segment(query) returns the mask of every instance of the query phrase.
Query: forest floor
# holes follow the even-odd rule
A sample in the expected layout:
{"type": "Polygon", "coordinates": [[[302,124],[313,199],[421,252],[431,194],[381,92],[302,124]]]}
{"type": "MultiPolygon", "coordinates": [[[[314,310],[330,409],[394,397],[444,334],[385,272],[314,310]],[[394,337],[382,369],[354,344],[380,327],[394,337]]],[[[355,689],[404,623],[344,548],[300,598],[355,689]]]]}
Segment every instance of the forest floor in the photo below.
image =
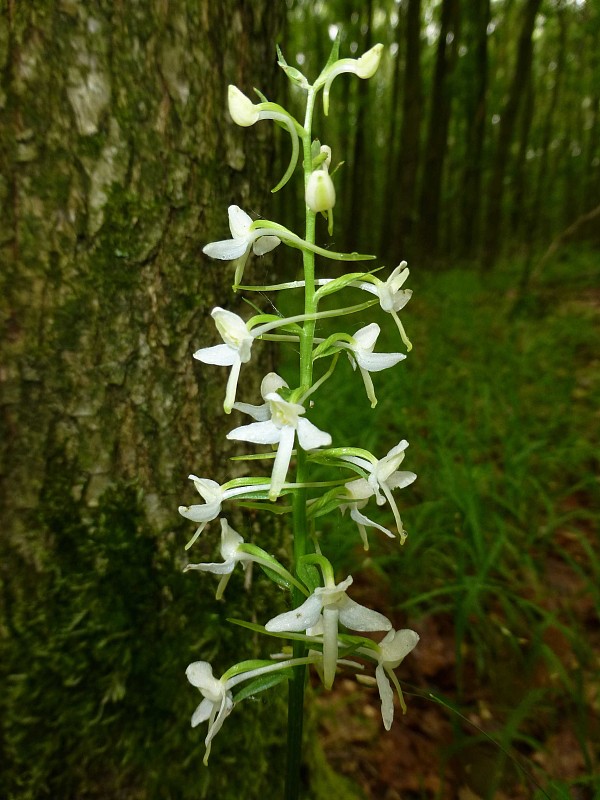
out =
{"type": "MultiPolygon", "coordinates": [[[[488,379],[487,393],[474,390],[471,407],[468,375],[462,383],[464,401],[440,420],[427,379],[407,398],[422,409],[412,420],[404,406],[399,414],[417,456],[420,432],[436,450],[435,463],[440,464],[445,433],[431,432],[449,421],[475,428],[472,440],[465,433],[451,441],[467,443],[458,456],[445,454],[451,468],[435,487],[431,477],[420,501],[426,504],[428,492],[448,493],[431,512],[404,512],[410,537],[426,537],[414,556],[403,550],[408,566],[378,542],[355,576],[354,599],[371,607],[397,609],[390,615],[397,628],[411,627],[421,635],[420,643],[397,670],[409,710],[404,717],[396,702],[396,719],[389,733],[382,728],[377,688],[365,688],[342,674],[330,694],[316,690],[320,736],[328,762],[336,773],[346,776],[370,800],[595,800],[600,794],[600,660],[598,524],[598,482],[593,438],[598,429],[597,391],[600,387],[600,362],[593,342],[600,342],[600,291],[590,284],[591,258],[564,258],[529,294],[525,316],[512,322],[506,313],[513,299],[510,276],[482,284],[464,272],[423,286],[421,322],[402,316],[427,354],[453,358],[443,343],[450,342],[463,359],[470,359],[474,385],[488,379]],[[458,569],[448,566],[464,558],[451,537],[458,531],[470,555],[482,541],[484,554],[506,537],[492,565],[472,559],[458,569]],[[471,499],[463,498],[447,477],[467,467],[471,499]],[[475,586],[478,600],[466,606],[456,600],[475,586]],[[487,364],[498,365],[508,360],[507,371],[498,378],[499,366],[484,374],[487,364]],[[431,600],[443,593],[445,583],[450,586],[444,603],[431,600]],[[439,560],[439,551],[452,548],[449,558],[439,560]],[[472,496],[480,496],[474,512],[472,496]]],[[[452,405],[441,369],[435,374],[440,395],[452,405]]],[[[427,480],[431,461],[407,465],[427,480]]],[[[347,568],[363,552],[354,547],[347,554],[347,568]]],[[[460,378],[460,364],[451,379],[460,378]]]]}

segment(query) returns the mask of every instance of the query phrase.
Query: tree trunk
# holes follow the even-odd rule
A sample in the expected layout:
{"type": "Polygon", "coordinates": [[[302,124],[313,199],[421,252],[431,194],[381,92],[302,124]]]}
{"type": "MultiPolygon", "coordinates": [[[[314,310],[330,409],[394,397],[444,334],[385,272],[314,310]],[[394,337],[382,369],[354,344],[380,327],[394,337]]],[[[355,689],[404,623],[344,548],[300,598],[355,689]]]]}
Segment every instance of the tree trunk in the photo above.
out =
{"type": "Polygon", "coordinates": [[[488,266],[492,265],[497,255],[501,231],[502,209],[505,188],[504,181],[507,170],[510,151],[513,141],[516,122],[524,90],[528,83],[532,63],[533,47],[532,36],[536,17],[542,0],[528,0],[523,13],[523,20],[518,45],[515,69],[507,99],[501,114],[496,150],[491,178],[488,186],[484,249],[485,262],[488,266]]]}
{"type": "MultiPolygon", "coordinates": [[[[249,93],[254,84],[269,92],[275,68],[274,47],[282,21],[282,3],[199,0],[147,3],[66,0],[56,3],[9,1],[0,18],[0,152],[4,182],[0,184],[2,261],[1,312],[3,344],[0,404],[3,425],[0,488],[5,517],[2,542],[2,661],[13,676],[0,704],[7,731],[0,758],[7,767],[2,796],[129,797],[230,797],[225,770],[200,774],[203,733],[188,734],[189,717],[198,700],[182,675],[188,661],[215,656],[219,610],[211,598],[212,585],[179,578],[182,547],[191,531],[178,523],[177,505],[195,501],[189,471],[223,481],[231,468],[224,462],[224,432],[230,428],[221,412],[227,371],[200,365],[190,357],[196,348],[218,340],[209,312],[214,305],[231,305],[232,266],[204,258],[200,250],[207,241],[228,237],[227,206],[232,203],[268,214],[265,199],[278,176],[270,176],[271,128],[265,122],[245,134],[226,115],[226,87],[230,81],[249,93]]],[[[278,732],[255,736],[249,714],[247,731],[230,736],[229,760],[236,749],[254,778],[243,796],[261,797],[268,777],[259,749],[278,732]]],[[[228,633],[221,667],[242,657],[235,633],[228,633]]],[[[246,368],[245,400],[251,401],[260,376],[246,368]]],[[[218,525],[204,552],[213,554],[218,525]]]]}
{"type": "Polygon", "coordinates": [[[400,136],[400,163],[397,175],[397,203],[395,217],[397,227],[394,233],[395,252],[405,257],[407,245],[411,240],[415,220],[417,216],[415,206],[422,110],[421,43],[421,0],[409,0],[406,12],[406,63],[404,75],[404,86],[401,129],[400,136]]]}
{"type": "Polygon", "coordinates": [[[452,91],[450,82],[456,63],[458,53],[459,25],[459,0],[443,0],[441,12],[440,32],[438,42],[432,92],[430,113],[419,207],[419,245],[423,250],[433,253],[437,251],[439,236],[441,194],[444,164],[447,150],[447,138],[451,109],[452,91]]]}
{"type": "Polygon", "coordinates": [[[479,236],[483,161],[483,149],[485,137],[487,85],[488,79],[488,66],[487,29],[490,18],[490,0],[478,0],[468,6],[469,22],[470,50],[474,54],[468,57],[470,62],[469,89],[465,109],[467,118],[466,149],[462,195],[462,227],[460,242],[463,254],[469,257],[473,257],[479,236]]]}

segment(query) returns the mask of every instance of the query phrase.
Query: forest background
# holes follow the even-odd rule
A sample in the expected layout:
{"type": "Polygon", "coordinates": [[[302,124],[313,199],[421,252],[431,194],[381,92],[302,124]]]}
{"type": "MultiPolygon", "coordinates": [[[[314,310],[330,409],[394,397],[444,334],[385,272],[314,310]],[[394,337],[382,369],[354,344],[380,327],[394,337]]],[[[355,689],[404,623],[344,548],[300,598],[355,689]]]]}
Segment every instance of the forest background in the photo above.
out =
{"type": "MultiPolygon", "coordinates": [[[[190,353],[211,335],[207,309],[229,303],[227,270],[203,258],[202,244],[226,236],[226,206],[231,203],[296,228],[303,199],[289,191],[271,197],[272,160],[286,160],[286,136],[259,126],[242,136],[223,114],[229,81],[249,94],[253,85],[292,108],[296,99],[275,67],[274,43],[279,41],[290,63],[315,76],[339,32],[343,56],[355,56],[382,41],[386,54],[373,81],[339,80],[329,118],[318,117],[315,129],[332,148],[337,195],[334,249],[375,252],[389,268],[408,260],[414,296],[402,316],[415,348],[401,369],[377,383],[379,401],[374,424],[342,370],[330,390],[346,413],[322,410],[316,422],[341,442],[360,429],[373,453],[406,436],[418,482],[404,494],[407,544],[374,540],[367,554],[344,519],[332,519],[326,532],[342,556],[341,579],[352,569],[360,601],[391,613],[396,626],[419,630],[422,642],[400,671],[410,709],[388,735],[380,728],[376,696],[344,679],[333,694],[313,693],[306,760],[306,796],[358,798],[591,798],[596,797],[600,731],[598,472],[600,173],[600,3],[596,0],[366,0],[208,3],[99,4],[4,2],[0,19],[2,202],[2,508],[0,624],[1,795],[10,798],[237,798],[280,797],[284,692],[238,708],[215,744],[209,771],[201,766],[202,736],[187,721],[197,701],[182,672],[197,657],[223,666],[240,657],[240,637],[224,620],[236,611],[213,601],[209,582],[180,575],[187,529],[176,517],[190,470],[213,477],[224,455],[221,423],[213,422],[224,381],[193,368],[190,353]]],[[[244,591],[238,580],[238,602],[264,621],[278,595],[244,591]]],[[[252,263],[255,280],[267,283],[291,269],[270,256],[252,263]]],[[[286,533],[251,520],[258,543],[279,552],[286,533]]],[[[398,349],[391,334],[381,349],[398,349]]]]}

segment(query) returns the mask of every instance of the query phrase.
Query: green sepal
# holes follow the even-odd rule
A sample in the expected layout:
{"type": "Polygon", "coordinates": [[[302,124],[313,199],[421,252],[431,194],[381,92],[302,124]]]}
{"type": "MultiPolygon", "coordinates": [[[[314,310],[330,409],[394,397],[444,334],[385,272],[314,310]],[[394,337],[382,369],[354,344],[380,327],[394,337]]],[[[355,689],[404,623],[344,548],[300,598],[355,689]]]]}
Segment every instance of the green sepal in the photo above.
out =
{"type": "Polygon", "coordinates": [[[314,298],[317,303],[324,297],[339,291],[355,281],[365,280],[366,276],[371,273],[359,272],[355,272],[353,273],[348,273],[330,281],[317,289],[315,293],[314,298]]]}
{"type": "Polygon", "coordinates": [[[297,69],[288,65],[278,44],[276,48],[278,59],[278,64],[282,70],[286,73],[291,82],[305,90],[309,89],[310,85],[306,77],[297,69]]]}
{"type": "Polygon", "coordinates": [[[314,519],[335,510],[348,501],[339,497],[339,487],[324,494],[310,503],[307,508],[307,518],[314,519]]]}
{"type": "Polygon", "coordinates": [[[339,30],[334,40],[330,54],[327,62],[315,84],[319,82],[319,81],[323,76],[335,62],[339,60],[339,53],[341,36],[341,32],[339,30]]]}
{"type": "Polygon", "coordinates": [[[313,362],[320,358],[330,356],[339,351],[343,348],[336,347],[336,342],[341,341],[352,343],[352,336],[346,333],[339,332],[331,335],[314,349],[312,356],[313,362]]]}
{"type": "MultiPolygon", "coordinates": [[[[260,325],[281,320],[281,317],[271,314],[260,314],[251,318],[247,323],[248,330],[260,325]]],[[[296,323],[290,323],[285,325],[281,325],[277,330],[289,331],[297,335],[302,335],[302,328],[296,323]]]]}
{"type": "Polygon", "coordinates": [[[262,676],[260,676],[246,684],[237,694],[233,695],[233,701],[236,703],[260,693],[277,685],[285,680],[291,679],[293,675],[293,670],[284,668],[280,671],[262,676]]]}
{"type": "Polygon", "coordinates": [[[245,485],[265,485],[270,483],[270,480],[268,478],[250,477],[246,477],[242,478],[238,478],[232,479],[224,484],[223,484],[222,488],[225,489],[236,488],[245,485]]]}
{"type": "Polygon", "coordinates": [[[237,663],[224,673],[221,677],[221,681],[225,682],[227,680],[242,673],[247,672],[267,666],[270,666],[274,663],[270,660],[261,660],[255,659],[253,660],[248,660],[237,663]]]}
{"type": "Polygon", "coordinates": [[[228,622],[248,629],[254,632],[281,639],[302,641],[313,646],[319,647],[322,643],[320,638],[316,637],[311,637],[305,634],[294,632],[278,632],[268,631],[265,627],[255,623],[251,623],[246,621],[233,618],[227,618],[228,622]]]}
{"type": "Polygon", "coordinates": [[[312,594],[316,588],[322,585],[318,569],[314,565],[301,563],[299,560],[296,570],[298,576],[307,587],[312,594]]]}
{"type": "Polygon", "coordinates": [[[281,588],[291,591],[292,589],[292,584],[281,575],[262,564],[258,565],[267,577],[274,583],[281,588]]]}
{"type": "MultiPolygon", "coordinates": [[[[239,502],[239,507],[253,510],[264,511],[279,515],[292,513],[293,507],[290,505],[281,505],[270,502],[268,503],[239,502]]],[[[285,489],[281,491],[280,496],[284,493],[285,489]]]]}

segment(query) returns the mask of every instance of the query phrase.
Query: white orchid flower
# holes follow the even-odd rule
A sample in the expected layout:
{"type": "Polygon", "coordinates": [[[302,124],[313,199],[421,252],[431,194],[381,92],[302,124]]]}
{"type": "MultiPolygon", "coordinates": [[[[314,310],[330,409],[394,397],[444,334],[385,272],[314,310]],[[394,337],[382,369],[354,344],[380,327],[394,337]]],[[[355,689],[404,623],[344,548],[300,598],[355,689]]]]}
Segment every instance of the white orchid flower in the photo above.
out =
{"type": "Polygon", "coordinates": [[[292,142],[292,154],[291,159],[284,175],[272,192],[276,192],[288,182],[296,166],[299,153],[299,140],[298,131],[304,134],[304,130],[300,125],[285,109],[278,104],[266,101],[256,104],[252,102],[249,98],[234,85],[229,85],[228,90],[228,105],[230,114],[234,122],[243,127],[250,127],[260,120],[270,119],[282,124],[290,134],[292,142]]]}
{"type": "Polygon", "coordinates": [[[217,307],[210,313],[225,344],[198,349],[192,356],[203,363],[231,367],[231,371],[228,379],[224,404],[225,413],[230,413],[234,404],[238,380],[242,365],[250,360],[252,346],[256,337],[256,333],[249,330],[247,325],[241,317],[230,311],[217,307]]]}
{"type": "Polygon", "coordinates": [[[406,358],[405,354],[399,353],[377,353],[373,352],[380,330],[379,324],[371,323],[357,331],[353,336],[350,343],[340,342],[340,346],[346,349],[353,368],[359,367],[372,409],[376,406],[377,402],[370,373],[390,368],[406,358]]]}
{"type": "Polygon", "coordinates": [[[216,592],[216,599],[221,599],[228,582],[237,563],[241,563],[245,570],[249,563],[254,560],[251,555],[240,550],[240,545],[245,544],[242,536],[230,527],[226,519],[221,519],[221,541],[220,552],[223,559],[222,563],[211,563],[189,564],[185,567],[184,571],[194,570],[214,573],[222,576],[216,592]]]}
{"type": "Polygon", "coordinates": [[[375,275],[369,276],[369,280],[358,284],[360,288],[378,297],[382,309],[391,314],[395,321],[402,339],[408,351],[412,350],[412,345],[398,316],[398,312],[407,304],[412,295],[412,290],[405,290],[401,288],[409,276],[409,270],[404,260],[393,271],[386,281],[382,281],[375,275]]]}
{"type": "Polygon", "coordinates": [[[389,731],[392,725],[394,714],[393,689],[390,683],[390,678],[396,688],[403,712],[407,712],[399,682],[393,670],[397,668],[402,661],[418,644],[420,637],[415,631],[408,629],[397,630],[392,629],[386,635],[376,646],[376,655],[370,648],[357,651],[362,655],[376,658],[378,662],[375,675],[381,701],[381,710],[384,727],[389,731]]]}
{"type": "Polygon", "coordinates": [[[255,545],[247,545],[242,536],[230,527],[226,519],[221,519],[221,541],[220,552],[224,562],[189,564],[184,568],[185,572],[192,570],[212,573],[222,576],[217,588],[216,599],[220,600],[235,568],[236,564],[241,563],[245,570],[251,562],[260,564],[279,575],[306,595],[307,591],[273,556],[255,545]]]}
{"type": "Polygon", "coordinates": [[[300,404],[286,401],[277,393],[276,388],[287,387],[287,383],[273,372],[263,380],[261,388],[265,404],[258,406],[247,404],[236,404],[236,408],[243,411],[259,421],[236,428],[226,435],[228,439],[250,442],[256,444],[278,444],[271,477],[271,486],[268,499],[274,500],[278,497],[285,481],[291,458],[296,434],[300,447],[307,451],[330,445],[332,440],[329,434],[322,431],[309,421],[303,418],[306,409],[300,404]]]}
{"type": "Polygon", "coordinates": [[[282,225],[266,220],[257,220],[253,222],[250,216],[236,205],[230,205],[228,211],[230,228],[233,238],[210,243],[203,248],[203,252],[210,257],[228,261],[239,259],[234,278],[234,286],[239,286],[250,250],[260,256],[272,250],[283,241],[290,246],[302,250],[308,250],[329,259],[341,261],[359,261],[372,259],[376,256],[354,253],[345,254],[326,249],[304,240],[282,225]]]}
{"type": "Polygon", "coordinates": [[[208,764],[212,741],[221,728],[226,718],[231,712],[234,705],[231,692],[228,688],[227,682],[214,678],[211,663],[200,661],[190,663],[186,670],[186,675],[190,683],[201,691],[203,699],[192,715],[191,724],[193,728],[208,719],[208,732],[205,740],[206,750],[204,758],[204,764],[208,764]]]}
{"type": "Polygon", "coordinates": [[[328,116],[329,102],[329,93],[332,81],[339,75],[345,73],[351,73],[355,74],[362,79],[369,79],[375,74],[379,66],[383,49],[383,44],[376,44],[357,59],[349,58],[340,59],[336,61],[321,74],[315,83],[315,89],[324,86],[323,95],[324,114],[328,116]]]}
{"type": "Polygon", "coordinates": [[[361,513],[359,509],[363,508],[367,503],[369,498],[373,496],[374,492],[372,488],[366,480],[362,479],[359,479],[346,483],[344,488],[349,501],[339,507],[342,513],[350,508],[350,516],[357,525],[365,551],[369,549],[368,539],[366,529],[368,527],[376,528],[390,538],[395,538],[394,534],[386,528],[370,519],[361,513]]]}
{"type": "Polygon", "coordinates": [[[200,478],[192,474],[188,478],[193,481],[196,489],[203,498],[206,503],[187,506],[180,506],[178,510],[182,516],[199,524],[198,528],[185,547],[186,550],[190,548],[201,534],[208,523],[219,516],[224,501],[235,497],[257,491],[264,491],[270,489],[270,483],[266,481],[262,483],[245,485],[225,488],[212,479],[200,478]]]}
{"type": "Polygon", "coordinates": [[[384,458],[378,460],[373,457],[372,461],[359,456],[347,455],[339,456],[342,460],[352,463],[360,467],[368,473],[368,479],[361,478],[351,482],[352,492],[361,499],[365,499],[375,494],[377,505],[383,505],[387,499],[391,507],[402,543],[404,543],[406,536],[397,506],[392,494],[392,490],[398,488],[405,488],[416,480],[416,474],[408,471],[398,471],[398,467],[403,461],[408,442],[403,439],[399,444],[392,448],[384,458]]]}
{"type": "Polygon", "coordinates": [[[347,596],[346,590],[354,581],[349,575],[344,581],[338,584],[328,581],[324,587],[317,587],[305,602],[291,611],[276,616],[265,625],[266,630],[272,632],[283,632],[321,630],[320,622],[323,630],[323,658],[324,684],[326,688],[331,688],[335,676],[338,654],[338,622],[350,629],[357,631],[387,631],[391,629],[391,622],[381,614],[357,603],[347,596]]]}
{"type": "Polygon", "coordinates": [[[241,259],[236,269],[234,281],[236,286],[240,283],[247,258],[251,248],[256,255],[261,256],[271,251],[281,243],[281,239],[273,235],[271,230],[260,228],[260,223],[254,223],[250,216],[237,205],[231,205],[228,209],[229,222],[232,238],[210,243],[203,248],[203,252],[210,257],[227,261],[241,259]]]}

